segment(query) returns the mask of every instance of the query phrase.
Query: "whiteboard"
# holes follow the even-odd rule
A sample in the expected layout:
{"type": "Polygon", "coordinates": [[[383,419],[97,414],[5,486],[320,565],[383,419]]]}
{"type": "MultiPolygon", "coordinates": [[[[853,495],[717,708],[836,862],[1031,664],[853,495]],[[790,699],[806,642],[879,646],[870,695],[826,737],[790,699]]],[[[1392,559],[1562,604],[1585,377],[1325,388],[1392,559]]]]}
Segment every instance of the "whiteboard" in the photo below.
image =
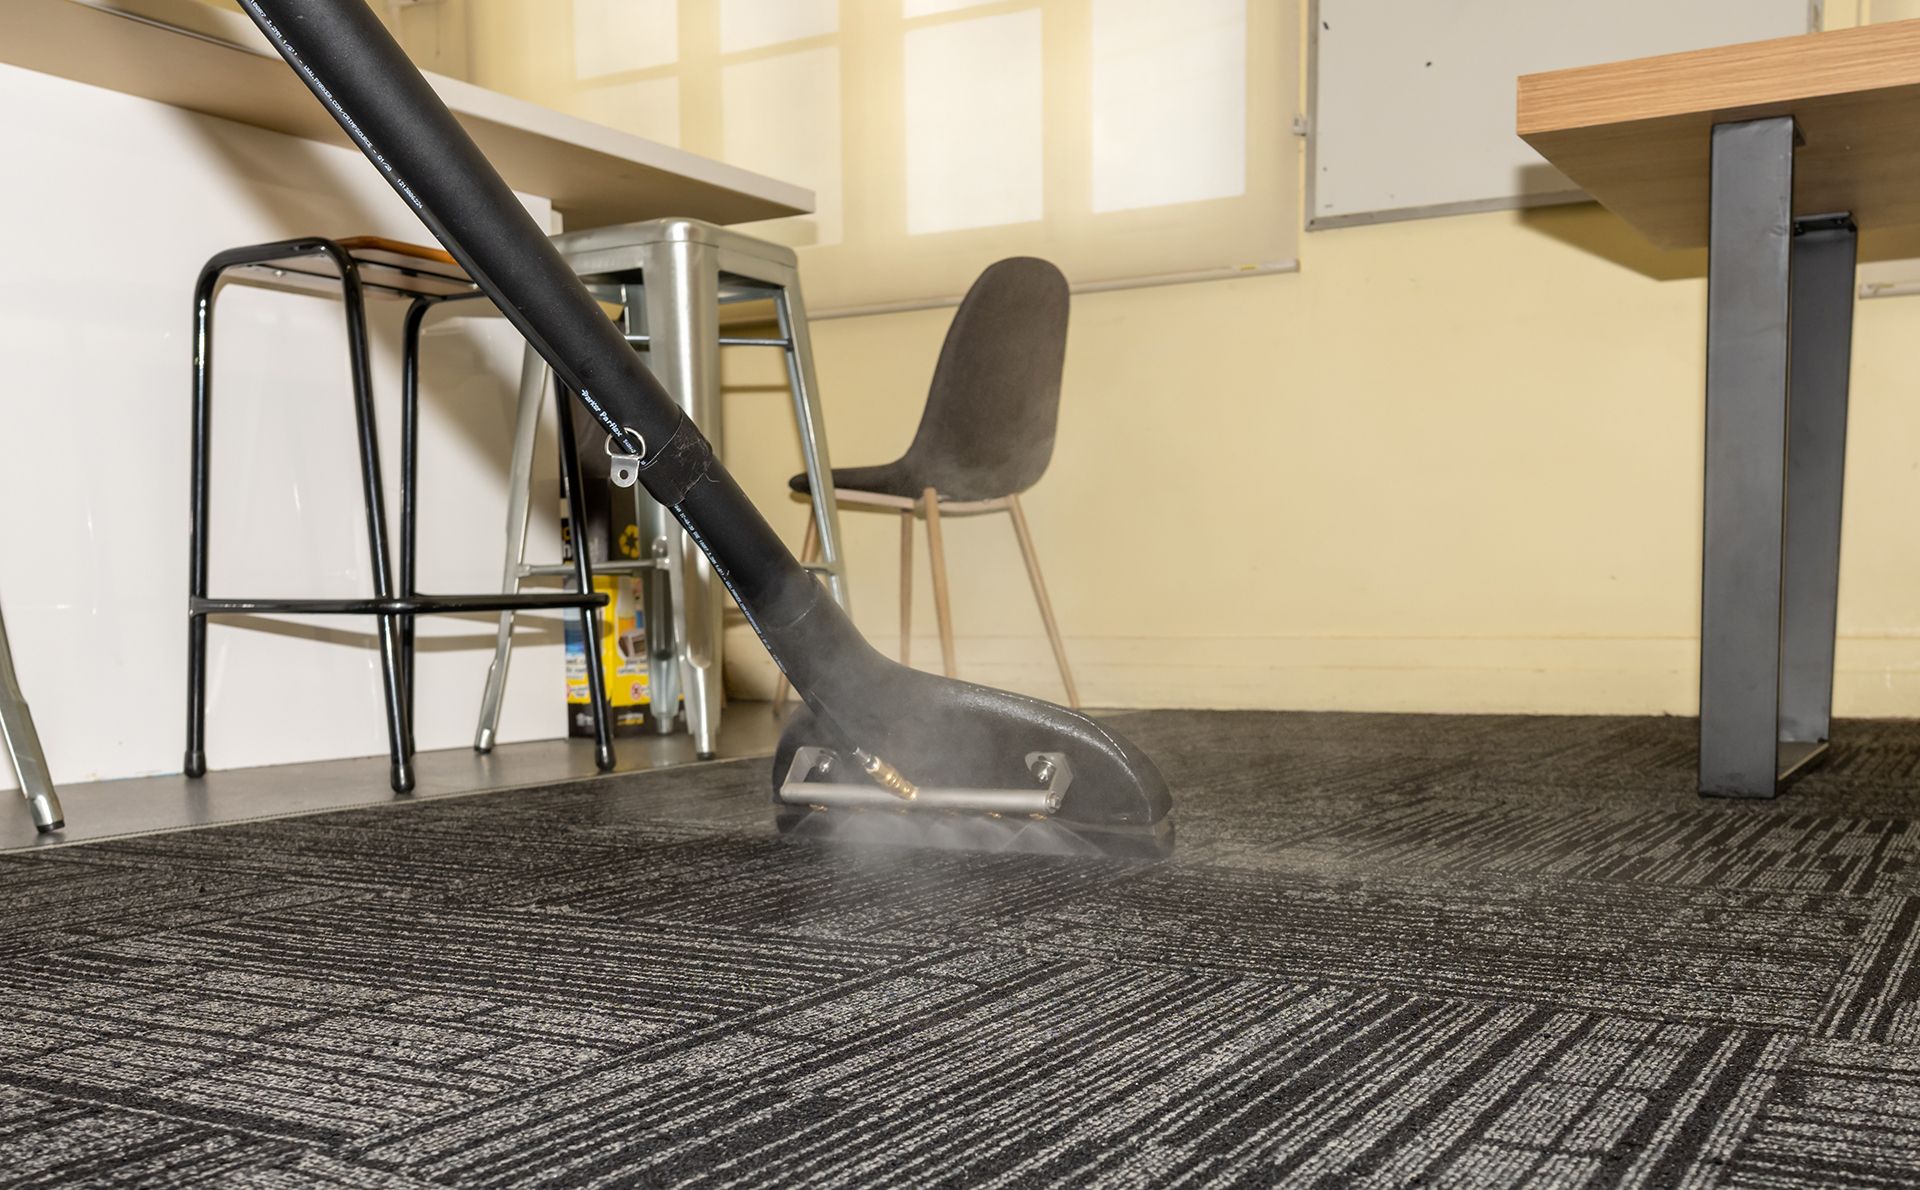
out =
{"type": "Polygon", "coordinates": [[[1308,227],[1319,228],[1431,215],[1581,200],[1584,195],[1515,136],[1515,81],[1522,74],[1804,33],[1819,28],[1818,0],[1378,0],[1312,0],[1309,32],[1308,227]]]}

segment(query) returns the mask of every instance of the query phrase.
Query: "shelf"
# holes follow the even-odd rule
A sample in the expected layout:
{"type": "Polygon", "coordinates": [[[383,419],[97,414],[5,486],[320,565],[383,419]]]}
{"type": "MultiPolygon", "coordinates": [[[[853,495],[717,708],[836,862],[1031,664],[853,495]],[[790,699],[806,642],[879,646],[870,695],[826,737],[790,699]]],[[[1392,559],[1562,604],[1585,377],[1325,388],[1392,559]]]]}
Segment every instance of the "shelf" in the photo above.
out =
{"type": "MultiPolygon", "coordinates": [[[[0,62],[177,106],[184,109],[329,144],[348,145],[337,125],[245,16],[189,0],[0,0],[0,62]]],[[[430,72],[427,79],[512,188],[550,200],[570,231],[674,215],[726,224],[811,212],[814,202],[812,191],[430,72]]]]}

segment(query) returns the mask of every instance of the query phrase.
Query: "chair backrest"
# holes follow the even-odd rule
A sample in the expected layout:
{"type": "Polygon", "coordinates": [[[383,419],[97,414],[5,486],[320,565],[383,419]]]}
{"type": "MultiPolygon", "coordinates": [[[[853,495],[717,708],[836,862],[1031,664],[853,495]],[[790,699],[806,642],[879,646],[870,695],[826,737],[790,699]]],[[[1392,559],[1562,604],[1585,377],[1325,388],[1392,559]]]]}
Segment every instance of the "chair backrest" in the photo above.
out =
{"type": "Polygon", "coordinates": [[[970,288],[954,316],[937,363],[922,420],[903,462],[949,500],[987,500],[1018,494],[1038,481],[1048,466],[1055,440],[1069,310],[1069,286],[1058,268],[1041,258],[1015,257],[990,265],[970,288]]]}

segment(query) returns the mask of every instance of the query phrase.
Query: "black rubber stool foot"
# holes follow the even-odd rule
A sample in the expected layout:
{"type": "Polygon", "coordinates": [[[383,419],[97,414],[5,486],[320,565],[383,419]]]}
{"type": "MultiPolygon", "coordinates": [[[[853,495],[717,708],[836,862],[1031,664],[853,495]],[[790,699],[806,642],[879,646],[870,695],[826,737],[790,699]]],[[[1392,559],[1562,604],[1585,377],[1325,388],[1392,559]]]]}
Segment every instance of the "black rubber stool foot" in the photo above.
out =
{"type": "Polygon", "coordinates": [[[48,824],[36,826],[39,834],[50,834],[61,830],[65,827],[64,819],[57,819],[48,824]]]}
{"type": "Polygon", "coordinates": [[[192,778],[204,777],[207,770],[206,759],[204,751],[189,751],[185,753],[183,764],[183,771],[186,776],[192,778]]]}
{"type": "Polygon", "coordinates": [[[717,759],[717,753],[712,751],[696,752],[696,759],[703,761],[708,761],[717,759]]]}
{"type": "Polygon", "coordinates": [[[390,772],[390,785],[394,792],[400,794],[407,794],[412,792],[415,786],[415,777],[410,764],[392,764],[390,772]]]}

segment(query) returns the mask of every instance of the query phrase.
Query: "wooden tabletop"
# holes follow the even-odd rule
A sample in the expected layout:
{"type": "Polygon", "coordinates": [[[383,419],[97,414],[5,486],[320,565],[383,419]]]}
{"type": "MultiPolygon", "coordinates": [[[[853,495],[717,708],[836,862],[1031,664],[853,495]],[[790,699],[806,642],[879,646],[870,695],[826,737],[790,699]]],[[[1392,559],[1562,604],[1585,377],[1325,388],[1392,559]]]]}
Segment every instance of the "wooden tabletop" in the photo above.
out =
{"type": "MultiPolygon", "coordinates": [[[[339,127],[244,15],[189,0],[0,0],[0,61],[302,138],[347,145],[339,127]]],[[[815,202],[810,190],[430,72],[428,80],[511,187],[550,200],[574,230],[672,215],[725,224],[810,212],[815,202]]]]}
{"type": "Polygon", "coordinates": [[[1784,115],[1793,115],[1803,141],[1796,155],[1794,208],[1797,215],[1849,211],[1864,230],[1920,225],[1920,19],[1523,76],[1518,80],[1517,129],[1523,139],[1588,193],[1663,248],[1700,247],[1707,242],[1711,127],[1717,123],[1784,115]]]}

